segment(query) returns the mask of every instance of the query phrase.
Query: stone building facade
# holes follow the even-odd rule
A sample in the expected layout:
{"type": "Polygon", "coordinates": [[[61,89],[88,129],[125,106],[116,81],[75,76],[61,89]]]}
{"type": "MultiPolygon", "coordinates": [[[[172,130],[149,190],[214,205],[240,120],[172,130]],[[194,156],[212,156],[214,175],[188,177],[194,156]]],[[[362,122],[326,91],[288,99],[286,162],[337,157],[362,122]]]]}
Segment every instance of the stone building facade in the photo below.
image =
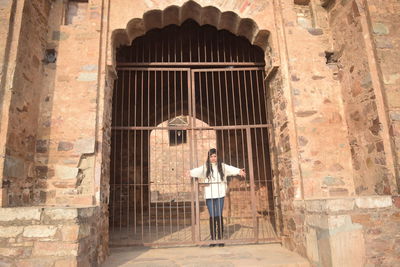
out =
{"type": "Polygon", "coordinates": [[[174,0],[0,0],[0,145],[1,151],[0,266],[34,266],[39,262],[44,266],[96,266],[108,256],[109,226],[109,209],[112,97],[116,71],[116,49],[153,29],[173,24],[180,25],[189,18],[201,25],[208,24],[245,38],[265,51],[266,84],[269,94],[267,104],[270,116],[270,151],[276,206],[281,218],[278,233],[284,246],[306,257],[316,266],[394,266],[400,262],[400,163],[400,3],[396,0],[200,0],[194,1],[174,0]]]}

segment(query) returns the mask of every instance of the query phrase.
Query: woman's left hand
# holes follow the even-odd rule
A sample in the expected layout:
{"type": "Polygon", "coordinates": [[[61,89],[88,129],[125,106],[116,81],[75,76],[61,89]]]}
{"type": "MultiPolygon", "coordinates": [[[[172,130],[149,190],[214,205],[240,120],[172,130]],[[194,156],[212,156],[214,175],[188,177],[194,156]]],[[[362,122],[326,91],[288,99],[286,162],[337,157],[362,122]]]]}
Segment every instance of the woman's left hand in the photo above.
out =
{"type": "Polygon", "coordinates": [[[245,177],[246,175],[245,169],[241,169],[239,173],[240,176],[245,177]]]}

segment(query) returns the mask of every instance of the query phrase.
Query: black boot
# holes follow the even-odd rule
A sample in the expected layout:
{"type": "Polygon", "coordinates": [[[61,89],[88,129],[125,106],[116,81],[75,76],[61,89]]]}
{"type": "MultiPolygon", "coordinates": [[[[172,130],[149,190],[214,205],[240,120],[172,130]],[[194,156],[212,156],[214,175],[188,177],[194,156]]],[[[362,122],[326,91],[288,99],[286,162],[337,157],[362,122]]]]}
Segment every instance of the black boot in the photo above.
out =
{"type": "MultiPolygon", "coordinates": [[[[223,238],[224,229],[223,218],[222,216],[218,216],[220,217],[215,217],[215,220],[217,224],[217,234],[218,240],[222,240],[223,238]]],[[[224,245],[224,243],[219,243],[218,246],[223,247],[224,245]]]]}
{"type": "MultiPolygon", "coordinates": [[[[209,218],[210,232],[211,240],[215,240],[216,238],[216,217],[211,217],[209,218]]],[[[211,247],[215,247],[217,245],[212,243],[212,244],[208,245],[211,247]]]]}

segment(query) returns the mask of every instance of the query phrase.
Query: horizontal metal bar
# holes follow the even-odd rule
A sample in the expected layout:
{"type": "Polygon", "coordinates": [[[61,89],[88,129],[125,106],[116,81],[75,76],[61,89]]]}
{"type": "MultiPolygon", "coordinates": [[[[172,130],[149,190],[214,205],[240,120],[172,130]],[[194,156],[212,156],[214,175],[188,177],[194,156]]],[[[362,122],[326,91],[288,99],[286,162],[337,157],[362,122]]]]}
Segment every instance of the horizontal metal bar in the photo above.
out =
{"type": "Polygon", "coordinates": [[[265,70],[265,68],[257,66],[253,67],[249,67],[233,68],[223,68],[225,69],[218,68],[200,69],[192,69],[192,72],[222,72],[239,71],[246,71],[261,70],[265,70]]]}
{"type": "Polygon", "coordinates": [[[186,241],[166,242],[139,242],[141,241],[135,242],[122,242],[119,240],[118,239],[118,244],[112,243],[112,241],[110,241],[110,247],[118,247],[137,246],[156,247],[162,247],[187,245],[188,246],[192,246],[194,245],[193,241],[186,241]]]}
{"type": "Polygon", "coordinates": [[[221,126],[199,127],[167,127],[145,126],[116,126],[112,127],[112,130],[237,130],[242,129],[263,128],[267,128],[273,126],[270,124],[254,124],[252,125],[239,125],[221,126]]]}
{"type": "MultiPolygon", "coordinates": [[[[208,240],[196,242],[199,245],[218,244],[220,243],[229,244],[251,244],[260,243],[260,239],[257,240],[253,238],[250,238],[246,239],[240,239],[228,240],[224,239],[218,240],[208,240]]],[[[281,243],[282,241],[278,238],[264,238],[262,243],[281,243]]]]}
{"type": "Polygon", "coordinates": [[[190,68],[183,68],[159,67],[137,67],[133,66],[131,67],[118,67],[117,70],[124,70],[141,71],[175,71],[173,72],[182,71],[190,71],[190,68]]]}
{"type": "Polygon", "coordinates": [[[116,64],[118,69],[121,65],[122,67],[129,66],[265,66],[265,62],[149,62],[139,63],[133,62],[131,63],[120,63],[116,64]]]}

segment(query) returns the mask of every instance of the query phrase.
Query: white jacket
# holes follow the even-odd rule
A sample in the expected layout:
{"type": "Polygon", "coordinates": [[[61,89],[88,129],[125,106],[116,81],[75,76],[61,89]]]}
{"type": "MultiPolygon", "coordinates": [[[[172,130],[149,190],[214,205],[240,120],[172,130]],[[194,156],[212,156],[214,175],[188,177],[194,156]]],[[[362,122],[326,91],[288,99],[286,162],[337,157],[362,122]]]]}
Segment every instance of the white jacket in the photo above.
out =
{"type": "Polygon", "coordinates": [[[218,171],[217,164],[213,163],[212,166],[212,172],[210,173],[210,177],[206,177],[207,168],[205,164],[197,168],[190,170],[190,177],[205,178],[205,183],[209,183],[209,185],[205,186],[205,190],[204,195],[205,199],[209,199],[220,198],[225,197],[226,193],[227,185],[227,181],[226,176],[234,176],[239,175],[241,169],[222,163],[222,168],[224,175],[223,180],[222,180],[218,171]]]}

